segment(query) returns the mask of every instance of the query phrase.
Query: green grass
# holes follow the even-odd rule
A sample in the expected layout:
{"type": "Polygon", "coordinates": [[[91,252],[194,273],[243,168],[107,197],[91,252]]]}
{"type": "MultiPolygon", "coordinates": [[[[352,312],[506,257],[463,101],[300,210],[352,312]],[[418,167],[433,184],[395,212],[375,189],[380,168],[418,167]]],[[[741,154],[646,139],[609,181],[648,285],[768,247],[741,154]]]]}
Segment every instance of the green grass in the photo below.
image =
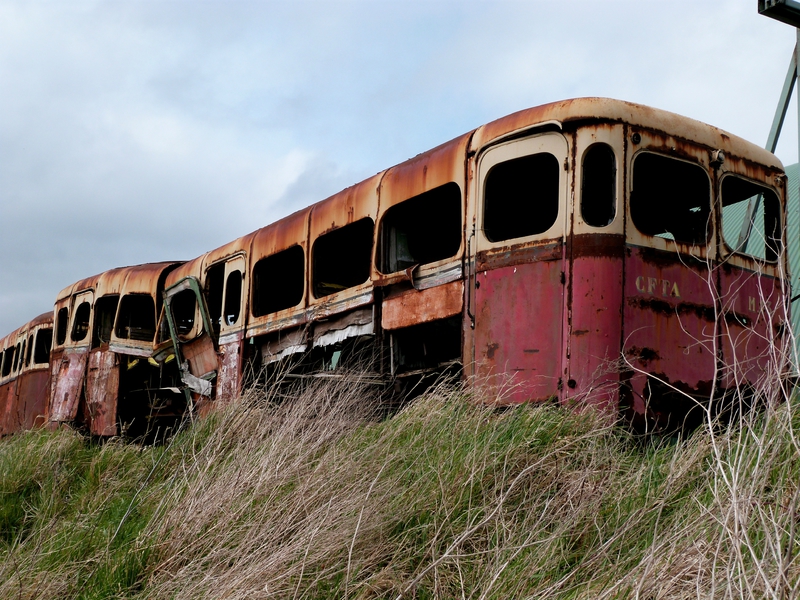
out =
{"type": "Polygon", "coordinates": [[[800,591],[800,545],[797,534],[800,491],[799,417],[795,402],[783,402],[750,414],[728,428],[706,427],[683,439],[637,438],[593,413],[578,414],[551,406],[523,406],[498,412],[461,388],[441,388],[416,401],[390,419],[380,419],[378,403],[368,388],[341,384],[322,384],[298,392],[292,401],[279,403],[262,389],[179,434],[167,445],[146,447],[115,441],[97,445],[68,430],[27,432],[0,441],[0,598],[595,598],[752,597],[797,598],[800,591]]]}

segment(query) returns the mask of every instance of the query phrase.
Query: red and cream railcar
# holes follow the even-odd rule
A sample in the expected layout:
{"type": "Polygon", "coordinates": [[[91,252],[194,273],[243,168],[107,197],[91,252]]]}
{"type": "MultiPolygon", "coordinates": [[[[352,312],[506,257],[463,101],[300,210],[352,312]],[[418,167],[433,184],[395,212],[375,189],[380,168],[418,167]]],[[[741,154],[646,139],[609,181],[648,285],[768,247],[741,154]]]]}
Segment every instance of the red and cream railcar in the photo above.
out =
{"type": "Polygon", "coordinates": [[[196,399],[223,400],[237,395],[247,372],[295,356],[298,371],[330,374],[355,356],[368,358],[377,379],[400,381],[455,368],[488,382],[499,402],[554,399],[587,403],[660,421],[691,404],[686,398],[706,398],[757,380],[773,356],[786,323],[785,188],[783,167],[773,154],[711,126],[667,112],[616,100],[588,98],[553,103],[516,113],[479,128],[173,270],[168,276],[159,360],[177,354],[184,382],[196,399]],[[170,331],[172,352],[163,348],[170,331]]]}
{"type": "Polygon", "coordinates": [[[45,313],[0,339],[0,435],[7,434],[44,425],[46,420],[49,379],[49,356],[51,347],[53,322],[52,313],[45,313]]]}
{"type": "Polygon", "coordinates": [[[178,388],[177,366],[169,361],[158,363],[152,358],[158,316],[161,306],[165,278],[179,263],[163,262],[113,269],[75,283],[61,291],[55,303],[55,333],[51,355],[51,374],[48,419],[54,425],[66,422],[83,424],[93,435],[106,436],[117,435],[122,427],[132,434],[147,431],[152,420],[162,418],[180,418],[184,409],[183,395],[178,388]]]}

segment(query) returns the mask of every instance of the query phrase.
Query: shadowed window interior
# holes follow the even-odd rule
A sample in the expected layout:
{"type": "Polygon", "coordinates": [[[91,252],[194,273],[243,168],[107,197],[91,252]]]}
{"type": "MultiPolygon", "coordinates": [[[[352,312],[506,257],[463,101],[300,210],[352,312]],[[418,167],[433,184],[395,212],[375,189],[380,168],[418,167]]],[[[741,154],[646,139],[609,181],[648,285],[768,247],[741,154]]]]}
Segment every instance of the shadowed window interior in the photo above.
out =
{"type": "Polygon", "coordinates": [[[185,339],[191,332],[194,326],[196,310],[196,297],[193,289],[184,289],[173,296],[170,300],[169,306],[177,333],[180,339],[185,339]]]}
{"type": "Polygon", "coordinates": [[[91,314],[91,304],[85,301],[80,303],[75,312],[71,336],[72,341],[81,341],[86,338],[89,330],[89,325],[91,314]]]}
{"type": "Polygon", "coordinates": [[[2,371],[2,376],[5,377],[10,375],[12,367],[14,355],[14,347],[10,347],[3,352],[2,371]]]}
{"type": "Polygon", "coordinates": [[[33,334],[30,334],[27,339],[27,350],[25,360],[25,365],[28,366],[31,364],[31,360],[33,351],[33,334]]]}
{"type": "Polygon", "coordinates": [[[14,349],[13,362],[13,370],[15,374],[18,370],[20,361],[20,345],[21,344],[17,343],[14,349]]]}
{"type": "Polygon", "coordinates": [[[27,352],[27,338],[22,341],[19,359],[19,370],[25,365],[25,360],[27,352]]]}
{"type": "Polygon", "coordinates": [[[404,201],[388,209],[381,220],[380,229],[381,250],[379,258],[379,268],[382,273],[391,273],[404,270],[410,267],[431,263],[455,256],[461,246],[462,228],[462,213],[461,192],[457,183],[451,182],[404,201]]]}
{"type": "Polygon", "coordinates": [[[609,145],[602,143],[598,143],[590,147],[583,156],[581,191],[581,214],[585,223],[593,227],[605,227],[613,222],[616,209],[616,161],[614,153],[609,145]]]}
{"type": "Polygon", "coordinates": [[[255,318],[296,306],[302,301],[304,292],[304,266],[305,258],[303,249],[299,246],[293,246],[285,250],[259,260],[253,268],[252,287],[252,311],[255,318]]]}
{"type": "Polygon", "coordinates": [[[491,168],[486,178],[484,192],[484,233],[490,241],[497,242],[544,233],[554,225],[558,216],[559,202],[559,187],[560,165],[558,159],[550,153],[538,153],[500,163],[491,168]]]}
{"type": "Polygon", "coordinates": [[[686,244],[705,245],[710,234],[710,180],[705,170],[698,165],[645,151],[635,158],[633,169],[633,187],[630,201],[631,217],[638,230],[647,235],[656,236],[686,244]]]}
{"type": "Polygon", "coordinates": [[[52,329],[46,328],[48,329],[41,329],[37,332],[36,336],[34,356],[34,362],[37,364],[43,364],[48,362],[52,343],[53,332],[52,329]]]}
{"type": "Polygon", "coordinates": [[[93,327],[92,348],[98,348],[101,344],[110,342],[113,327],[119,301],[119,295],[107,295],[98,299],[95,304],[95,317],[93,327]]]}
{"type": "Polygon", "coordinates": [[[225,264],[223,261],[210,267],[206,273],[205,292],[205,296],[211,323],[215,337],[219,335],[222,313],[223,287],[225,264]]]}
{"type": "Polygon", "coordinates": [[[780,253],[782,234],[780,219],[780,203],[778,197],[771,189],[734,176],[726,176],[722,182],[722,226],[723,238],[729,249],[753,256],[762,260],[776,261],[780,253]],[[743,223],[747,220],[748,210],[751,203],[758,207],[752,216],[749,236],[739,248],[739,240],[743,223]]]}
{"type": "Polygon", "coordinates": [[[320,298],[363,283],[369,279],[371,256],[374,231],[374,221],[370,218],[365,218],[322,235],[315,240],[312,252],[313,262],[312,276],[314,297],[320,298]]]}
{"type": "Polygon", "coordinates": [[[152,342],[155,335],[156,325],[155,302],[149,294],[127,294],[121,299],[116,325],[116,336],[121,339],[126,339],[152,342]]]}
{"type": "Polygon", "coordinates": [[[64,344],[66,340],[69,312],[67,307],[62,307],[57,314],[56,323],[57,333],[56,342],[59,346],[64,344]]]}
{"type": "Polygon", "coordinates": [[[226,327],[234,325],[238,322],[241,310],[241,304],[243,276],[242,272],[238,270],[233,270],[228,275],[225,286],[225,298],[224,315],[226,327]]]}

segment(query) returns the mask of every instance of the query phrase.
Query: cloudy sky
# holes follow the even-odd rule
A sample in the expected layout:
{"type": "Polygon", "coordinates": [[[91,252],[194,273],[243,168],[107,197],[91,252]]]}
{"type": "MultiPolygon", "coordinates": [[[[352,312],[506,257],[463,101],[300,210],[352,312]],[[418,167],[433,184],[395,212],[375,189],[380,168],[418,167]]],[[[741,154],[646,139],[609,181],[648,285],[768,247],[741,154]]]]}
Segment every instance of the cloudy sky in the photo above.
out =
{"type": "MultiPolygon", "coordinates": [[[[488,121],[525,107],[576,96],[607,96],[648,104],[700,119],[761,144],[765,141],[796,37],[793,28],[757,14],[757,0],[575,0],[481,1],[477,0],[261,1],[158,1],[44,2],[0,0],[0,336],[50,308],[58,291],[78,279],[117,266],[160,260],[192,258],[488,121]]],[[[797,161],[796,109],[792,109],[778,154],[786,165],[797,161]]]]}

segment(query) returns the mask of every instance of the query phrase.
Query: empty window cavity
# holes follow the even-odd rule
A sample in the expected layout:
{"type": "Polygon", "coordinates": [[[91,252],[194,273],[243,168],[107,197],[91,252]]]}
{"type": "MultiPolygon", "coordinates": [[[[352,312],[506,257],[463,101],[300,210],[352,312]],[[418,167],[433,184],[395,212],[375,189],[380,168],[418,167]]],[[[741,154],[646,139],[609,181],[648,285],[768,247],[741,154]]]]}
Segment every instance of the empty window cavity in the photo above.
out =
{"type": "Polygon", "coordinates": [[[185,289],[176,294],[171,298],[169,306],[178,337],[184,338],[192,332],[194,325],[196,310],[196,297],[193,289],[185,289]]]}
{"type": "Polygon", "coordinates": [[[698,165],[648,152],[639,154],[635,159],[633,169],[633,188],[631,194],[631,217],[638,230],[645,234],[664,238],[687,244],[706,244],[710,229],[710,180],[705,170],[698,165]]]}
{"type": "Polygon", "coordinates": [[[487,175],[485,185],[484,222],[484,233],[492,243],[544,233],[555,224],[559,210],[559,190],[560,164],[557,158],[549,153],[539,153],[510,160],[494,166],[487,175]]]}
{"type": "Polygon", "coordinates": [[[127,294],[121,300],[116,326],[116,336],[121,339],[126,339],[152,342],[155,334],[156,324],[155,304],[153,298],[147,294],[127,294]]]}
{"type": "Polygon", "coordinates": [[[607,144],[599,143],[591,146],[584,155],[582,169],[581,196],[581,214],[585,223],[593,227],[605,227],[614,221],[616,206],[616,160],[613,150],[607,144]]]}
{"type": "Polygon", "coordinates": [[[14,349],[13,371],[16,373],[20,365],[20,345],[21,344],[17,343],[14,349]]]}
{"type": "Polygon", "coordinates": [[[89,329],[89,325],[91,314],[91,306],[89,302],[83,300],[78,307],[75,312],[71,336],[72,341],[78,342],[86,338],[89,329]]]}
{"type": "Polygon", "coordinates": [[[14,347],[9,347],[4,351],[3,355],[2,376],[5,377],[10,375],[13,366],[15,349],[14,347]]]}
{"type": "Polygon", "coordinates": [[[219,335],[222,314],[223,288],[225,262],[220,262],[209,268],[206,273],[205,294],[211,325],[214,331],[215,336],[219,335]]]}
{"type": "Polygon", "coordinates": [[[30,334],[27,339],[27,351],[25,361],[25,365],[28,366],[31,364],[31,359],[32,355],[33,347],[34,334],[30,334]]]}
{"type": "Polygon", "coordinates": [[[312,250],[313,264],[312,276],[314,297],[320,298],[366,282],[369,278],[374,228],[374,221],[370,218],[365,218],[320,236],[315,242],[312,250]]]}
{"type": "Polygon", "coordinates": [[[27,338],[22,341],[19,362],[19,368],[21,369],[25,366],[26,362],[27,348],[27,338]]]}
{"type": "Polygon", "coordinates": [[[455,256],[460,248],[462,233],[462,216],[461,193],[459,186],[455,183],[451,182],[409,199],[388,209],[382,219],[380,228],[381,251],[379,264],[381,273],[391,273],[404,270],[414,266],[428,264],[455,256]]]}
{"type": "Polygon", "coordinates": [[[67,307],[62,307],[57,314],[56,323],[57,333],[56,342],[59,346],[64,344],[66,340],[69,312],[67,307]]]}
{"type": "Polygon", "coordinates": [[[119,301],[119,296],[115,295],[107,295],[98,299],[95,304],[95,315],[93,327],[92,346],[94,348],[98,347],[102,344],[110,342],[113,327],[119,301]]]}
{"type": "Polygon", "coordinates": [[[259,260],[253,268],[252,284],[253,288],[252,297],[253,315],[257,317],[273,313],[296,306],[302,301],[304,292],[304,252],[301,246],[293,246],[285,250],[259,260]]]}
{"type": "Polygon", "coordinates": [[[242,287],[243,279],[242,272],[238,270],[233,270],[228,275],[225,286],[225,295],[224,318],[226,326],[231,326],[236,324],[239,319],[241,308],[242,287]]]}
{"type": "Polygon", "coordinates": [[[775,261],[780,253],[782,234],[780,219],[780,203],[775,193],[770,189],[734,176],[726,176],[722,182],[722,224],[723,238],[729,249],[750,255],[762,260],[775,261]],[[742,228],[748,217],[749,207],[752,203],[756,209],[751,216],[749,227],[742,228]],[[740,246],[740,235],[744,230],[745,237],[740,246]],[[749,236],[745,236],[749,228],[749,236]]]}
{"type": "Polygon", "coordinates": [[[46,329],[41,329],[37,332],[36,336],[34,356],[34,363],[39,364],[43,364],[49,362],[49,358],[52,342],[53,330],[48,328],[46,329]]]}

